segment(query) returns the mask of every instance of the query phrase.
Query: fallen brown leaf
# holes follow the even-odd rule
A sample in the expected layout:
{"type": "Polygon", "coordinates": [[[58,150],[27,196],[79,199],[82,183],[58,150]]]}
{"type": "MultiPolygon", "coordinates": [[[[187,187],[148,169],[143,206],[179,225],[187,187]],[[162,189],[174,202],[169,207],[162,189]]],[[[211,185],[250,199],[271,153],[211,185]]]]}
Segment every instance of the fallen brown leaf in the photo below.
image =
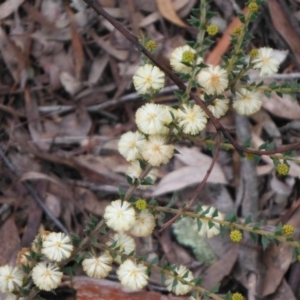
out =
{"type": "Polygon", "coordinates": [[[171,0],[156,0],[156,3],[159,11],[164,18],[173,23],[181,27],[185,27],[187,26],[178,16],[171,0]]]}

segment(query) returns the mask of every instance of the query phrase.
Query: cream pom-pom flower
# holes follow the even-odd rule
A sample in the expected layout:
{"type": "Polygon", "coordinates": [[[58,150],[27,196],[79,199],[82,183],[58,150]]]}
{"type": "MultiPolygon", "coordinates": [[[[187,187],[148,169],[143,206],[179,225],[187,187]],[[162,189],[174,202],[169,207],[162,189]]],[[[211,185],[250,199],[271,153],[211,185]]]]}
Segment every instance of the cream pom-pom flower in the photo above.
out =
{"type": "Polygon", "coordinates": [[[146,64],[144,65],[139,67],[136,71],[133,77],[133,83],[136,90],[139,94],[145,94],[154,92],[158,91],[164,86],[165,82],[165,74],[157,67],[150,64],[146,64]]]}
{"type": "Polygon", "coordinates": [[[250,91],[246,89],[242,88],[242,89],[236,91],[236,95],[234,100],[233,103],[233,107],[239,114],[244,115],[249,115],[253,114],[257,112],[261,109],[262,105],[262,96],[261,92],[257,91],[250,91]]]}
{"type": "Polygon", "coordinates": [[[208,66],[208,67],[201,70],[197,76],[197,80],[199,84],[203,87],[205,93],[210,95],[213,94],[219,95],[223,93],[227,87],[228,85],[228,80],[227,71],[219,66],[208,66]]]}
{"type": "Polygon", "coordinates": [[[150,164],[153,166],[159,166],[159,165],[168,163],[169,161],[172,157],[174,153],[174,146],[171,144],[166,144],[166,140],[164,136],[158,135],[151,135],[148,141],[146,141],[143,148],[142,153],[143,158],[150,164]]]}
{"type": "Polygon", "coordinates": [[[129,131],[129,132],[123,134],[120,139],[118,145],[118,149],[120,153],[127,161],[131,161],[140,159],[142,157],[141,156],[140,152],[142,148],[145,141],[145,136],[142,134],[138,132],[133,132],[129,131]]]}
{"type": "Polygon", "coordinates": [[[146,209],[137,214],[135,223],[130,231],[131,234],[138,237],[144,237],[148,236],[152,233],[155,226],[155,217],[149,212],[150,211],[146,209]]]}
{"type": "Polygon", "coordinates": [[[257,57],[253,59],[253,68],[256,69],[260,69],[260,75],[261,77],[266,76],[271,76],[277,73],[280,63],[280,61],[275,57],[273,49],[268,47],[263,47],[258,49],[258,53],[257,57]]]}
{"type": "Polygon", "coordinates": [[[56,233],[57,232],[51,232],[50,234],[46,236],[43,242],[42,251],[42,252],[45,256],[51,260],[58,262],[59,262],[64,259],[69,258],[73,249],[73,245],[71,244],[71,240],[69,236],[68,236],[64,233],[60,232],[56,233]]]}
{"type": "Polygon", "coordinates": [[[136,124],[140,131],[146,134],[163,134],[161,135],[167,134],[170,130],[165,126],[172,122],[172,117],[170,111],[168,107],[164,105],[155,104],[151,103],[147,103],[138,109],[136,113],[136,124]]]}
{"type": "MultiPolygon", "coordinates": [[[[184,45],[186,46],[183,46],[175,48],[171,54],[170,60],[170,64],[172,68],[175,72],[180,73],[189,74],[191,71],[191,67],[188,66],[182,63],[182,57],[185,52],[189,51],[193,53],[194,54],[196,53],[195,49],[192,48],[188,45],[184,45]]],[[[200,57],[198,57],[197,60],[197,64],[199,64],[204,60],[200,57]]]]}
{"type": "MultiPolygon", "coordinates": [[[[132,161],[130,167],[129,165],[127,172],[125,173],[136,181],[143,171],[143,170],[140,165],[139,161],[132,161]]],[[[146,178],[150,178],[153,184],[156,180],[157,176],[157,169],[152,168],[150,172],[148,174],[146,178]]],[[[139,184],[141,185],[137,186],[142,189],[145,189],[149,187],[150,185],[139,184]]]]}
{"type": "MultiPolygon", "coordinates": [[[[198,232],[199,236],[210,238],[220,233],[220,224],[216,222],[210,221],[204,219],[200,219],[201,221],[201,226],[199,230],[197,222],[195,222],[194,229],[198,232]],[[213,225],[210,229],[210,223],[214,224],[213,225]]],[[[203,205],[200,212],[198,212],[200,216],[200,214],[206,216],[204,217],[209,217],[218,220],[224,220],[224,216],[218,210],[217,214],[218,212],[217,216],[213,216],[216,210],[214,207],[207,206],[203,205]]]]}
{"type": "Polygon", "coordinates": [[[24,274],[21,269],[7,265],[5,265],[0,267],[0,292],[5,293],[15,291],[18,286],[22,286],[24,274]]]}
{"type": "MultiPolygon", "coordinates": [[[[136,246],[133,238],[129,236],[122,232],[118,232],[120,233],[115,233],[106,244],[109,247],[113,245],[118,249],[118,251],[122,252],[128,255],[134,251],[135,251],[136,246]]],[[[121,256],[119,255],[117,255],[114,259],[115,262],[120,263],[121,263],[121,256]]]]}
{"type": "Polygon", "coordinates": [[[197,105],[190,106],[188,105],[183,105],[183,109],[177,110],[177,114],[179,122],[179,126],[182,127],[183,132],[187,134],[195,135],[205,128],[207,121],[206,115],[204,111],[197,105]]]}
{"type": "Polygon", "coordinates": [[[129,202],[118,199],[119,200],[112,201],[110,205],[108,205],[105,209],[104,216],[103,216],[107,225],[111,228],[116,231],[125,231],[130,230],[133,225],[135,222],[135,211],[134,209],[129,202]]]}
{"type": "Polygon", "coordinates": [[[147,274],[147,267],[141,264],[138,264],[129,259],[126,259],[120,266],[117,271],[117,274],[118,278],[123,286],[127,287],[133,291],[136,291],[141,289],[147,285],[149,276],[147,274]]]}
{"type": "Polygon", "coordinates": [[[229,99],[225,98],[226,99],[221,99],[215,98],[217,99],[214,99],[212,104],[208,105],[208,108],[217,119],[225,115],[228,110],[229,106],[229,99]]]}
{"type": "Polygon", "coordinates": [[[83,269],[89,277],[99,279],[107,277],[112,268],[112,264],[113,260],[111,255],[110,255],[108,251],[105,251],[103,254],[97,257],[91,254],[89,258],[84,259],[82,263],[83,269]]]}
{"type": "MultiPolygon", "coordinates": [[[[188,293],[192,288],[192,287],[184,283],[179,280],[174,278],[175,277],[168,276],[168,277],[165,282],[168,291],[172,291],[173,292],[177,295],[184,295],[188,293]],[[178,281],[176,285],[174,285],[174,280],[178,281]]],[[[186,267],[182,265],[178,265],[175,270],[174,272],[174,276],[177,276],[182,278],[185,282],[189,282],[193,280],[195,278],[194,277],[191,271],[189,271],[186,267]]]]}
{"type": "Polygon", "coordinates": [[[32,277],[33,281],[38,288],[42,290],[49,291],[54,289],[57,288],[62,279],[63,273],[59,271],[59,269],[57,265],[53,263],[39,262],[32,270],[32,277]]]}

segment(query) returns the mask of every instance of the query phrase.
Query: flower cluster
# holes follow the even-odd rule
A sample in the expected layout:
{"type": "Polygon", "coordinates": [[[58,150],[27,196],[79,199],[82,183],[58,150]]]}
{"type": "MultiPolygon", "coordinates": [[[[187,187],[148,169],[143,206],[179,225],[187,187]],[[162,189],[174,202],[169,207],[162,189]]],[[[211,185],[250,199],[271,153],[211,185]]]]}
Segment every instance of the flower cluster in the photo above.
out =
{"type": "Polygon", "coordinates": [[[45,232],[36,236],[31,248],[22,248],[20,252],[17,255],[17,267],[14,267],[7,265],[0,267],[0,292],[5,293],[7,299],[24,299],[26,298],[16,296],[13,292],[19,292],[20,289],[28,284],[27,280],[30,276],[33,282],[40,290],[51,291],[58,287],[63,275],[58,266],[57,263],[70,257],[73,250],[73,246],[70,237],[63,233],[59,232],[45,232]]]}
{"type": "Polygon", "coordinates": [[[149,236],[152,232],[155,226],[155,219],[153,215],[146,209],[140,211],[136,211],[132,205],[128,202],[119,199],[114,201],[109,205],[105,208],[104,218],[108,226],[117,232],[122,233],[125,231],[130,231],[130,233],[136,236],[142,237],[149,236]]]}

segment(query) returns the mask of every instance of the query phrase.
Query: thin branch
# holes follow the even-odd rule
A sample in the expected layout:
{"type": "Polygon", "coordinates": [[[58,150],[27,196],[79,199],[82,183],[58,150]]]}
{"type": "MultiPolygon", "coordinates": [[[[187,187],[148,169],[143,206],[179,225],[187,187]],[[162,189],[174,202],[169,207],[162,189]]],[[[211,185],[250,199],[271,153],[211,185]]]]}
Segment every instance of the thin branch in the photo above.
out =
{"type": "MultiPolygon", "coordinates": [[[[67,234],[69,234],[68,230],[64,227],[64,226],[52,213],[45,204],[38,193],[35,190],[29,183],[24,181],[25,182],[22,182],[23,185],[31,195],[33,198],[37,203],[42,210],[55,225],[63,232],[67,234]]],[[[7,168],[18,178],[20,177],[18,173],[13,165],[9,160],[0,147],[0,157],[3,161],[7,168]]]]}
{"type": "Polygon", "coordinates": [[[159,232],[161,232],[171,225],[173,223],[181,216],[183,212],[187,211],[192,205],[199,194],[202,190],[208,179],[215,164],[217,160],[220,148],[221,141],[221,137],[219,132],[217,135],[216,150],[209,168],[208,169],[205,176],[202,181],[194,192],[192,196],[189,200],[189,201],[188,205],[177,213],[173,218],[163,225],[159,232]]]}

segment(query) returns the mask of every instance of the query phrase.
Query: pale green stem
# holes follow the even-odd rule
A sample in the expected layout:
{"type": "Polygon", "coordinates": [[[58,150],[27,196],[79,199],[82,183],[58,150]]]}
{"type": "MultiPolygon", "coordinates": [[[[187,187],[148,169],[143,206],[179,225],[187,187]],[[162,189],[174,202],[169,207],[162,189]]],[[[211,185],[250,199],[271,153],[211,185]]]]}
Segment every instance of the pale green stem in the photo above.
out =
{"type": "Polygon", "coordinates": [[[248,225],[238,224],[223,220],[219,220],[212,217],[203,216],[193,212],[183,211],[178,209],[174,209],[166,207],[162,207],[158,206],[148,205],[148,208],[152,209],[156,211],[166,212],[174,214],[174,215],[180,213],[178,212],[182,212],[182,215],[188,216],[192,218],[205,220],[220,224],[224,226],[242,230],[249,232],[252,232],[262,236],[269,237],[271,236],[282,242],[284,242],[294,247],[299,247],[300,245],[298,241],[291,241],[287,240],[291,237],[279,236],[274,234],[274,233],[264,230],[259,229],[255,229],[252,227],[248,225]]]}

